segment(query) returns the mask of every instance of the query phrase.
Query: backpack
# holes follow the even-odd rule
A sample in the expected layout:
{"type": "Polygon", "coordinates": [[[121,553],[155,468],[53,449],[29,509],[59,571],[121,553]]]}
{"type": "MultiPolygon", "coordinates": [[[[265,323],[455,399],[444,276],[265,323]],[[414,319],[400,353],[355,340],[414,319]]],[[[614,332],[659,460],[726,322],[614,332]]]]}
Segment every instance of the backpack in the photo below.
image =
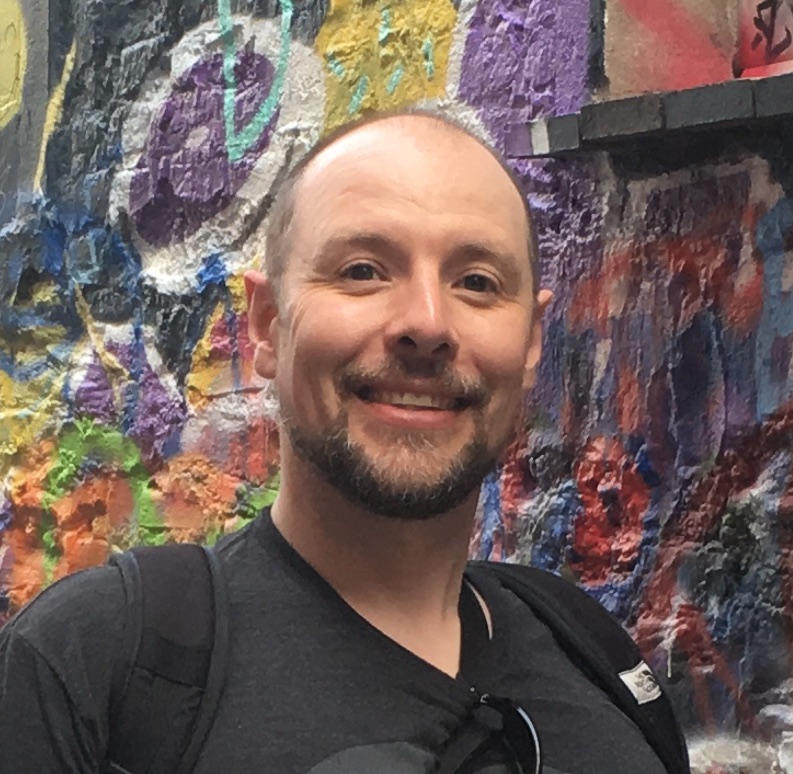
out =
{"type": "MultiPolygon", "coordinates": [[[[225,587],[214,551],[194,544],[177,544],[158,547],[138,547],[110,559],[120,569],[127,597],[126,652],[119,662],[113,684],[110,719],[111,737],[104,772],[108,774],[191,774],[213,721],[224,680],[228,649],[228,616],[225,587]]],[[[637,725],[670,774],[688,774],[690,770],[685,740],[667,695],[657,684],[634,642],[604,608],[573,584],[544,570],[515,565],[479,561],[468,563],[469,578],[494,578],[522,600],[549,627],[569,658],[637,725]]],[[[455,772],[457,762],[466,758],[468,741],[462,733],[443,751],[440,772],[455,772]]]]}

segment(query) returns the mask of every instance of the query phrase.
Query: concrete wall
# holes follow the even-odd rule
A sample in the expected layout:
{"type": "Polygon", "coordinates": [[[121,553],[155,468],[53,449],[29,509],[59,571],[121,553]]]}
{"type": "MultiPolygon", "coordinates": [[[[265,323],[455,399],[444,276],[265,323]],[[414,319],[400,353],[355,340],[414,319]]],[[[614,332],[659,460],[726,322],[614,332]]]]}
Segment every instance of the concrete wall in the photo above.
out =
{"type": "MultiPolygon", "coordinates": [[[[132,543],[187,539],[210,540],[245,523],[277,491],[278,441],[269,405],[252,373],[240,273],[259,257],[273,191],[288,165],[322,133],[366,109],[439,98],[504,148],[512,126],[535,117],[577,111],[590,97],[590,0],[380,0],[210,2],[206,0],[101,4],[90,0],[2,1],[0,24],[7,32],[0,51],[0,477],[0,585],[7,610],[15,609],[44,585],[132,543]]],[[[557,295],[547,319],[541,378],[531,398],[532,420],[503,470],[485,485],[472,555],[529,562],[573,576],[629,626],[671,689],[689,732],[698,772],[793,772],[793,555],[793,492],[791,486],[793,407],[793,180],[788,147],[770,144],[643,172],[602,154],[547,161],[512,160],[538,214],[544,281],[557,295]]]]}

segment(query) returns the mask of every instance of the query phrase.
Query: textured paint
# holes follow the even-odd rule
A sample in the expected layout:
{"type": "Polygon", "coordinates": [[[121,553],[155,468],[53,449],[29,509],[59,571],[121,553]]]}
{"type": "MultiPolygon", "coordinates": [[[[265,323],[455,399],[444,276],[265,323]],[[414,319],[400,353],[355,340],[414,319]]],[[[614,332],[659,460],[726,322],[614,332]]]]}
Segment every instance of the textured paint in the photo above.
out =
{"type": "Polygon", "coordinates": [[[19,0],[1,0],[0,5],[0,129],[7,125],[18,112],[22,104],[23,87],[27,64],[27,34],[25,20],[19,0]]]}
{"type": "Polygon", "coordinates": [[[328,15],[316,42],[317,51],[329,65],[326,80],[326,129],[331,129],[366,110],[391,108],[423,100],[444,97],[447,67],[456,14],[452,0],[403,0],[399,2],[352,0],[331,0],[328,15]]]}
{"type": "MultiPolygon", "coordinates": [[[[321,135],[367,110],[441,98],[448,110],[509,153],[511,131],[528,119],[577,111],[593,97],[588,87],[591,0],[393,0],[256,4],[256,16],[207,1],[137,5],[118,18],[112,5],[76,0],[73,18],[93,21],[75,31],[27,23],[28,67],[37,51],[49,52],[50,90],[30,91],[28,72],[24,108],[2,131],[28,160],[0,181],[0,194],[13,205],[0,230],[0,613],[16,609],[51,580],[95,563],[135,542],[214,541],[251,520],[277,494],[279,447],[276,402],[253,372],[242,272],[260,263],[273,193],[289,167],[321,135]],[[32,183],[37,159],[46,158],[40,191],[32,183]]],[[[738,134],[730,157],[657,173],[625,172],[600,153],[540,161],[510,159],[534,207],[543,283],[556,294],[545,321],[545,353],[526,410],[526,425],[483,490],[470,549],[473,556],[539,565],[576,581],[629,626],[671,691],[690,736],[696,773],[737,770],[758,774],[789,768],[793,662],[793,327],[793,190],[786,150],[742,151],[738,134]]],[[[630,0],[608,0],[607,53],[613,93],[638,87],[711,77],[731,44],[732,17],[711,0],[678,0],[663,13],[630,0]],[[694,61],[683,67],[671,56],[683,44],[694,61]]]]}
{"type": "Polygon", "coordinates": [[[737,36],[736,9],[720,0],[669,0],[662,5],[638,0],[606,0],[605,67],[608,83],[608,96],[613,98],[642,92],[671,91],[727,80],[733,78],[732,65],[737,36]]]}
{"type": "Polygon", "coordinates": [[[258,157],[267,147],[278,110],[265,111],[269,118],[251,142],[234,139],[247,134],[245,129],[257,128],[257,118],[275,86],[273,66],[266,58],[249,51],[243,51],[237,62],[232,110],[243,129],[229,140],[229,131],[220,119],[221,112],[228,109],[226,96],[229,92],[224,75],[225,57],[217,54],[194,65],[176,81],[171,97],[165,102],[157,119],[152,125],[147,143],[131,181],[129,206],[138,234],[153,246],[165,246],[180,242],[193,234],[209,219],[227,207],[247,179],[258,157]],[[232,153],[231,148],[245,149],[232,153]]]}
{"type": "Polygon", "coordinates": [[[289,58],[291,43],[290,25],[292,20],[293,6],[291,0],[281,0],[281,26],[280,49],[274,74],[260,85],[261,90],[266,93],[265,99],[257,106],[255,114],[249,119],[243,115],[240,119],[238,107],[238,83],[236,75],[238,52],[234,38],[233,25],[229,0],[218,0],[218,9],[221,31],[226,43],[223,55],[223,99],[225,140],[230,160],[236,163],[258,142],[262,134],[271,124],[281,98],[289,58]]]}
{"type": "Polygon", "coordinates": [[[793,70],[793,3],[788,0],[739,0],[739,46],[735,65],[744,77],[755,77],[779,74],[793,70]]]}
{"type": "Polygon", "coordinates": [[[33,187],[37,194],[41,192],[46,156],[46,148],[53,131],[60,121],[63,106],[64,94],[74,66],[77,50],[77,41],[74,40],[66,56],[61,77],[59,82],[52,92],[48,103],[44,122],[37,166],[33,178],[33,187]]]}

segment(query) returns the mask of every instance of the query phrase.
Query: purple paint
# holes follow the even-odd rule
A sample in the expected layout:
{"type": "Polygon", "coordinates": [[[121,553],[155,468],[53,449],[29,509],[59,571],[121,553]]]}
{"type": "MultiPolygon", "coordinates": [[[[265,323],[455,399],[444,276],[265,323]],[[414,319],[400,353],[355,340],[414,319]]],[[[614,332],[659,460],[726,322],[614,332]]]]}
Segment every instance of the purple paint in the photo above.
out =
{"type": "Polygon", "coordinates": [[[111,385],[105,370],[98,358],[95,354],[83,380],[74,395],[73,403],[75,416],[90,418],[103,423],[114,423],[118,418],[111,385]]]}
{"type": "Polygon", "coordinates": [[[586,79],[589,35],[590,0],[573,0],[563,3],[553,0],[495,0],[479,3],[471,19],[464,51],[459,90],[459,97],[477,107],[498,148],[503,149],[513,124],[520,124],[539,117],[577,112],[587,99],[586,79]]]}
{"type": "MultiPolygon", "coordinates": [[[[204,222],[226,208],[247,179],[259,156],[267,147],[280,110],[275,111],[271,120],[257,140],[239,161],[232,163],[227,154],[223,107],[223,55],[219,53],[198,62],[178,79],[151,126],[144,150],[137,164],[130,186],[130,212],[139,234],[151,245],[159,247],[180,242],[195,233],[204,222]]],[[[238,130],[246,125],[269,94],[275,69],[265,56],[246,49],[240,53],[235,68],[237,87],[235,110],[235,124],[238,130]]]]}
{"type": "Polygon", "coordinates": [[[112,345],[107,347],[131,373],[138,374],[132,389],[127,391],[125,398],[129,405],[128,409],[132,416],[131,425],[125,434],[136,441],[143,459],[148,466],[153,467],[168,456],[167,452],[182,429],[187,418],[187,410],[184,400],[168,391],[147,361],[142,359],[135,345],[112,345]]]}

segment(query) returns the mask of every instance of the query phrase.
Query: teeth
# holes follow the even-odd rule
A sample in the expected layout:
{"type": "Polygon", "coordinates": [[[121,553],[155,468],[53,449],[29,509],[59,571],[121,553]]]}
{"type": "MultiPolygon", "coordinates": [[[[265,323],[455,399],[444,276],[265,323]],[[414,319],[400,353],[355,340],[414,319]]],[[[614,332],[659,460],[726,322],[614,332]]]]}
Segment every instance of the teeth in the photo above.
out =
{"type": "Polygon", "coordinates": [[[454,400],[452,399],[412,393],[380,393],[377,397],[378,402],[386,403],[392,405],[450,410],[454,407],[454,400]]]}

